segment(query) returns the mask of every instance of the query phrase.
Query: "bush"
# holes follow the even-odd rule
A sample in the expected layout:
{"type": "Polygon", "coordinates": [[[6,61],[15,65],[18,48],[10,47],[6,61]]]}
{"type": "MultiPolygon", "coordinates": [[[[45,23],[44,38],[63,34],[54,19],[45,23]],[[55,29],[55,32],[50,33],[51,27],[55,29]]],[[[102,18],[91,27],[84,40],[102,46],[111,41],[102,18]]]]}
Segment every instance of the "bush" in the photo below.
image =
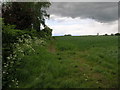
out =
{"type": "Polygon", "coordinates": [[[3,38],[2,36],[3,42],[4,43],[11,43],[16,42],[16,38],[24,34],[26,32],[22,30],[13,29],[15,28],[15,25],[5,25],[3,24],[2,30],[2,34],[3,38]]]}
{"type": "Polygon", "coordinates": [[[50,39],[52,35],[52,29],[51,29],[47,26],[39,32],[40,37],[48,39],[50,39]]]}
{"type": "Polygon", "coordinates": [[[30,53],[31,52],[35,53],[35,49],[33,47],[40,46],[42,45],[43,47],[46,43],[45,40],[47,39],[42,39],[45,38],[50,38],[52,35],[52,29],[51,29],[48,27],[47,27],[41,31],[39,32],[38,32],[35,30],[21,30],[15,29],[15,25],[5,25],[3,22],[2,25],[3,23],[2,28],[2,40],[3,42],[2,47],[2,51],[3,59],[2,57],[3,63],[2,61],[3,71],[3,88],[12,87],[19,87],[19,82],[17,78],[15,73],[19,65],[20,67],[21,63],[21,57],[23,57],[25,55],[30,53]],[[41,38],[42,36],[43,38],[41,38]],[[34,42],[34,46],[33,45],[34,42]]]}
{"type": "Polygon", "coordinates": [[[31,54],[35,54],[36,51],[35,50],[36,47],[38,47],[42,46],[46,44],[45,40],[41,38],[42,39],[37,39],[39,38],[35,37],[32,39],[30,35],[25,34],[21,36],[22,37],[17,38],[17,43],[13,43],[12,46],[13,48],[14,46],[13,52],[14,53],[12,53],[8,56],[6,58],[6,62],[3,62],[3,87],[7,88],[8,87],[13,87],[18,88],[19,86],[19,80],[17,78],[16,72],[19,67],[22,63],[21,61],[24,56],[27,55],[31,54]]]}

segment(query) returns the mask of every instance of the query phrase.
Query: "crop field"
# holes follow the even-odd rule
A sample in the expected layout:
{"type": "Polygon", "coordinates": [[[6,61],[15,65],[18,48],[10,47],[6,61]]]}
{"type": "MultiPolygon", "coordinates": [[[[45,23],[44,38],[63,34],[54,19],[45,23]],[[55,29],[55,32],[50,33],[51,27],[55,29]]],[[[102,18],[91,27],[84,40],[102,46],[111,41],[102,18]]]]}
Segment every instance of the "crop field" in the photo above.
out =
{"type": "Polygon", "coordinates": [[[19,67],[16,72],[16,77],[18,78],[19,82],[19,87],[22,88],[117,88],[118,86],[118,37],[116,36],[54,36],[52,40],[45,46],[44,47],[36,46],[33,45],[35,52],[33,53],[34,52],[29,53],[23,57],[24,56],[20,56],[22,60],[22,66],[19,67]]]}

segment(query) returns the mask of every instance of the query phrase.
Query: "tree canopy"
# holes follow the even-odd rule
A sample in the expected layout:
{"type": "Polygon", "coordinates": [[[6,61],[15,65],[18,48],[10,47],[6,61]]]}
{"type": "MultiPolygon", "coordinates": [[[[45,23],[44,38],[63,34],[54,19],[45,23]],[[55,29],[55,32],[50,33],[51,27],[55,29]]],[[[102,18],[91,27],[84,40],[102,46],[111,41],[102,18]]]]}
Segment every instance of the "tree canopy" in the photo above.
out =
{"type": "Polygon", "coordinates": [[[41,23],[44,27],[46,26],[45,21],[46,18],[49,18],[49,14],[47,13],[46,9],[50,7],[51,3],[49,2],[6,2],[8,3],[3,3],[2,6],[2,17],[4,18],[4,22],[5,24],[9,24],[16,25],[16,28],[19,29],[24,30],[22,29],[32,28],[32,24],[33,26],[33,28],[38,31],[40,31],[41,28],[40,27],[41,23]]]}

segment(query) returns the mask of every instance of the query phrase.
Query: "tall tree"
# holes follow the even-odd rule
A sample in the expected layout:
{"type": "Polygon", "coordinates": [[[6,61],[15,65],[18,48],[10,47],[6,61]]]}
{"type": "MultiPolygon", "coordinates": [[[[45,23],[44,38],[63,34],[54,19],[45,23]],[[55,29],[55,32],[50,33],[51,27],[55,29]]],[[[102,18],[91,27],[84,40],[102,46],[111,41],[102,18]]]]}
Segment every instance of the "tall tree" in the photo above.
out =
{"type": "Polygon", "coordinates": [[[49,6],[52,4],[49,2],[11,2],[7,3],[3,3],[2,6],[2,16],[4,19],[4,23],[7,24],[11,24],[16,25],[17,30],[18,29],[22,29],[22,30],[27,28],[31,28],[33,23],[33,28],[37,30],[38,31],[40,31],[41,28],[40,27],[41,23],[44,27],[46,26],[45,23],[45,18],[49,18],[49,13],[48,15],[46,9],[50,7],[49,6]]]}

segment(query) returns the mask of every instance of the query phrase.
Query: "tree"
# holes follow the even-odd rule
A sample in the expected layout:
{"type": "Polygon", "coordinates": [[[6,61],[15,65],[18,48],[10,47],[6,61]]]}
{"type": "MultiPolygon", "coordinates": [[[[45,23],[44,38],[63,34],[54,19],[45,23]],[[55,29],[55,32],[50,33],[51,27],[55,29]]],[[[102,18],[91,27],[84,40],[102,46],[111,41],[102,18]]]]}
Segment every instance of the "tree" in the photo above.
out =
{"type": "Polygon", "coordinates": [[[113,32],[112,34],[111,32],[111,36],[114,36],[113,32]]]}
{"type": "Polygon", "coordinates": [[[39,2],[37,3],[33,3],[33,8],[34,10],[32,11],[36,11],[34,13],[34,19],[33,28],[37,30],[38,31],[42,30],[41,29],[40,25],[41,27],[41,23],[44,27],[46,26],[45,21],[46,18],[49,18],[50,15],[46,13],[48,12],[45,10],[50,7],[51,3],[47,2],[39,2]]]}
{"type": "Polygon", "coordinates": [[[105,36],[108,36],[108,34],[105,34],[105,36]]]}
{"type": "Polygon", "coordinates": [[[9,24],[13,25],[17,25],[16,26],[17,29],[21,29],[21,30],[25,29],[29,27],[32,21],[32,16],[30,11],[25,8],[26,4],[25,6],[23,2],[23,5],[20,1],[20,3],[14,2],[11,2],[7,3],[3,3],[3,4],[2,8],[3,6],[2,11],[2,16],[4,19],[4,21],[5,25],[9,24]]]}
{"type": "Polygon", "coordinates": [[[115,36],[120,36],[120,33],[116,33],[115,36]]]}
{"type": "Polygon", "coordinates": [[[66,34],[63,36],[73,36],[70,34],[66,34]]]}
{"type": "Polygon", "coordinates": [[[2,6],[3,7],[2,10],[2,17],[4,18],[4,22],[5,24],[9,24],[16,25],[16,28],[19,29],[24,30],[22,29],[32,28],[32,24],[33,24],[33,28],[37,30],[38,31],[40,31],[41,28],[40,27],[41,23],[44,27],[46,26],[45,23],[45,19],[48,18],[49,18],[49,14],[47,14],[46,9],[49,8],[50,4],[51,6],[50,2],[6,2],[8,3],[3,3],[2,6]]]}

